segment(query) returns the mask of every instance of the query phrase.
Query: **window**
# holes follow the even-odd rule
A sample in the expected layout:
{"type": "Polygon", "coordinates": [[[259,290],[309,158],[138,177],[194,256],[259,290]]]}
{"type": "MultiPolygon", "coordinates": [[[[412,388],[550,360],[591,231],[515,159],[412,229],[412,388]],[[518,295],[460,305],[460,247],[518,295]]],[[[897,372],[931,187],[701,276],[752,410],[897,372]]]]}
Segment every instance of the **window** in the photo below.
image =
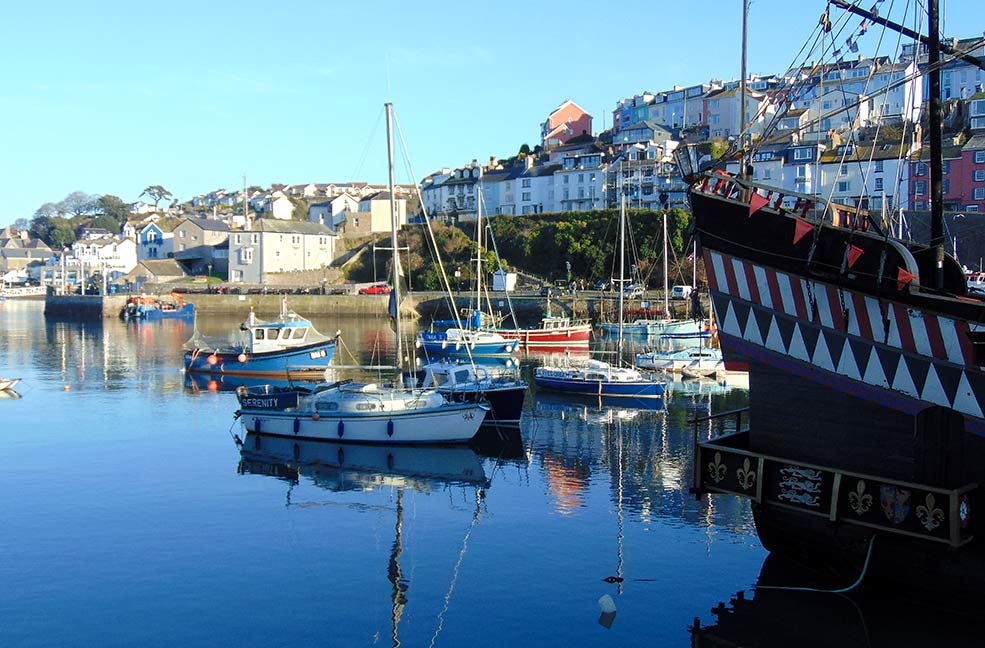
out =
{"type": "Polygon", "coordinates": [[[948,174],[950,171],[950,162],[949,160],[945,160],[943,161],[942,172],[944,174],[948,174]]]}
{"type": "MultiPolygon", "coordinates": [[[[564,175],[563,178],[563,184],[568,184],[570,179],[571,178],[567,175],[564,175]]],[[[530,185],[526,185],[524,186],[528,186],[530,185]]]]}
{"type": "Polygon", "coordinates": [[[974,170],[974,180],[977,182],[985,181],[985,169],[980,170],[974,170]]]}
{"type": "MultiPolygon", "coordinates": [[[[522,188],[529,188],[531,185],[531,181],[528,177],[527,179],[522,179],[521,184],[522,188]]],[[[567,179],[567,176],[564,177],[567,179]]]]}
{"type": "MultiPolygon", "coordinates": [[[[180,230],[179,233],[179,238],[184,238],[186,237],[186,233],[184,230],[180,230]]],[[[978,161],[977,158],[976,156],[976,161],[978,161]]]]}
{"type": "Polygon", "coordinates": [[[926,195],[926,181],[917,181],[915,184],[915,188],[914,193],[917,195],[926,195]]]}
{"type": "Polygon", "coordinates": [[[578,182],[579,184],[583,184],[584,182],[584,175],[583,173],[579,173],[578,176],[578,182]]]}
{"type": "Polygon", "coordinates": [[[848,166],[841,166],[839,170],[839,175],[844,176],[848,175],[849,171],[847,167],[848,166]]]}
{"type": "Polygon", "coordinates": [[[975,163],[985,163],[985,151],[976,151],[975,154],[975,163]]]}
{"type": "Polygon", "coordinates": [[[883,178],[876,178],[875,181],[875,191],[879,192],[883,191],[884,187],[884,185],[883,178]]]}
{"type": "Polygon", "coordinates": [[[942,192],[947,195],[950,191],[950,183],[949,179],[944,179],[942,182],[942,192]]]}
{"type": "Polygon", "coordinates": [[[529,201],[531,198],[531,192],[523,192],[521,198],[522,201],[529,201]]]}
{"type": "Polygon", "coordinates": [[[762,180],[771,180],[771,169],[763,169],[762,174],[762,180]]]}
{"type": "Polygon", "coordinates": [[[804,148],[794,149],[794,160],[806,160],[811,159],[810,149],[804,148]]]}
{"type": "Polygon", "coordinates": [[[850,191],[850,182],[846,181],[839,181],[837,184],[837,191],[840,193],[846,193],[850,191]]]}
{"type": "Polygon", "coordinates": [[[236,234],[235,239],[235,243],[237,244],[241,244],[242,242],[242,235],[240,234],[236,234]]]}
{"type": "Polygon", "coordinates": [[[253,248],[241,248],[240,253],[240,263],[245,265],[253,263],[253,248]]]}
{"type": "Polygon", "coordinates": [[[973,196],[975,200],[985,200],[985,188],[974,188],[973,192],[973,196]]]}
{"type": "Polygon", "coordinates": [[[966,205],[966,207],[964,211],[969,212],[979,212],[979,206],[975,204],[969,204],[971,205],[966,205]]]}
{"type": "Polygon", "coordinates": [[[915,163],[914,172],[916,176],[923,176],[927,174],[927,165],[921,162],[916,164],[915,163]]]}
{"type": "Polygon", "coordinates": [[[884,170],[884,161],[882,160],[876,160],[874,164],[874,172],[877,173],[882,173],[884,170]]]}

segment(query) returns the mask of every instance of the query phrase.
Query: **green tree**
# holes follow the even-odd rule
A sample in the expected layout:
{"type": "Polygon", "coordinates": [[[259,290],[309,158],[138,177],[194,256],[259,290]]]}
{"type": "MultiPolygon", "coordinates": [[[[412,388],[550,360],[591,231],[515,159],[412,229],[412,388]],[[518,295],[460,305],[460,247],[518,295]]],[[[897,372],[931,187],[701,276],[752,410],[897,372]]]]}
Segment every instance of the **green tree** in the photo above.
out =
{"type": "Polygon", "coordinates": [[[99,196],[86,193],[82,191],[73,191],[57,205],[58,210],[60,214],[70,214],[77,217],[94,213],[97,209],[99,196]]]}
{"type": "Polygon", "coordinates": [[[113,195],[104,195],[97,200],[99,210],[103,216],[111,218],[116,225],[112,228],[108,227],[105,229],[110,229],[118,232],[123,225],[128,220],[130,213],[128,204],[118,197],[113,195]]]}
{"type": "Polygon", "coordinates": [[[172,194],[161,185],[153,185],[147,187],[140,195],[141,197],[146,195],[154,201],[155,209],[156,210],[160,201],[172,198],[172,194]]]}

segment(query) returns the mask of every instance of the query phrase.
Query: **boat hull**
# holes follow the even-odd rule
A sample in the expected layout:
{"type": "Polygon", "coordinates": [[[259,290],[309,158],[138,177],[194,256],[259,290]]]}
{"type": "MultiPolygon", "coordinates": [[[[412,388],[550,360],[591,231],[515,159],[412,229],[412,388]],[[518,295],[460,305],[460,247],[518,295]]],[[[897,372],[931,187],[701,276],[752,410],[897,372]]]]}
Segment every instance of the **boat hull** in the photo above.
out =
{"type": "Polygon", "coordinates": [[[495,387],[459,387],[449,390],[438,388],[438,391],[452,402],[459,403],[474,404],[485,402],[491,407],[490,411],[486,414],[485,423],[492,425],[519,425],[522,413],[527,387],[525,383],[521,386],[495,387]]]}
{"type": "Polygon", "coordinates": [[[225,350],[198,350],[186,352],[183,356],[186,372],[223,375],[285,378],[289,376],[299,378],[306,372],[316,374],[325,370],[333,357],[336,346],[335,340],[327,340],[315,344],[283,350],[251,354],[239,349],[225,350]]]}
{"type": "Polygon", "coordinates": [[[565,328],[547,329],[540,328],[524,329],[494,329],[493,332],[500,334],[505,338],[519,341],[520,348],[527,350],[533,350],[547,348],[554,348],[559,349],[575,347],[588,347],[591,334],[591,325],[587,323],[583,325],[576,324],[565,328]]]}
{"type": "Polygon", "coordinates": [[[339,442],[402,445],[467,443],[474,437],[483,421],[484,411],[474,405],[454,403],[440,407],[395,413],[347,413],[340,417],[299,412],[241,409],[240,416],[243,426],[250,433],[311,440],[326,440],[339,442]]]}
{"type": "Polygon", "coordinates": [[[594,395],[608,397],[657,398],[663,397],[664,389],[663,383],[647,381],[641,382],[610,382],[598,380],[581,380],[539,376],[535,376],[535,383],[539,388],[553,391],[585,395],[594,395]]]}

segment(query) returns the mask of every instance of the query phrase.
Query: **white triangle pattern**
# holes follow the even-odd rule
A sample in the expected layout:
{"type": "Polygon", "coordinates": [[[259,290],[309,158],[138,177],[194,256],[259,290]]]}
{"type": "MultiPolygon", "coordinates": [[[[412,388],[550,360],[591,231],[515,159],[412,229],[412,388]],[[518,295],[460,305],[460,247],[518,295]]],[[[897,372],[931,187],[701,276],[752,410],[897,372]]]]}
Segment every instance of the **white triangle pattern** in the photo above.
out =
{"type": "MultiPolygon", "coordinates": [[[[789,347],[784,344],[775,313],[771,315],[771,320],[766,339],[764,341],[754,313],[755,306],[750,305],[749,314],[744,326],[739,323],[730,298],[721,329],[726,333],[776,352],[787,355],[840,375],[872,385],[895,390],[924,401],[955,409],[969,415],[984,418],[983,412],[964,371],[952,404],[932,361],[922,393],[918,391],[907,366],[904,354],[900,351],[897,369],[892,386],[888,381],[875,347],[871,347],[870,356],[863,376],[847,340],[836,368],[823,334],[819,335],[813,358],[808,353],[799,322],[795,323],[789,347]]],[[[891,336],[899,334],[892,331],[891,336]]]]}
{"type": "Polygon", "coordinates": [[[897,368],[893,383],[893,389],[904,393],[916,398],[920,397],[913,380],[904,356],[900,354],[897,368]]]}

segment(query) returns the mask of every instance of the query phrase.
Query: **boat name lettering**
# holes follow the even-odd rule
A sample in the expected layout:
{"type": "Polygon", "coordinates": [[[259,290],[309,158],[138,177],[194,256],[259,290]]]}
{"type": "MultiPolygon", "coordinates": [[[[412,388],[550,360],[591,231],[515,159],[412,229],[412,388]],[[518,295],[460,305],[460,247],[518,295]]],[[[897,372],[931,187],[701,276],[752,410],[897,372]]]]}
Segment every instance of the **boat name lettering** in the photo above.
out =
{"type": "Polygon", "coordinates": [[[277,404],[277,398],[267,398],[251,397],[242,399],[242,406],[246,407],[263,408],[275,407],[277,404]]]}

